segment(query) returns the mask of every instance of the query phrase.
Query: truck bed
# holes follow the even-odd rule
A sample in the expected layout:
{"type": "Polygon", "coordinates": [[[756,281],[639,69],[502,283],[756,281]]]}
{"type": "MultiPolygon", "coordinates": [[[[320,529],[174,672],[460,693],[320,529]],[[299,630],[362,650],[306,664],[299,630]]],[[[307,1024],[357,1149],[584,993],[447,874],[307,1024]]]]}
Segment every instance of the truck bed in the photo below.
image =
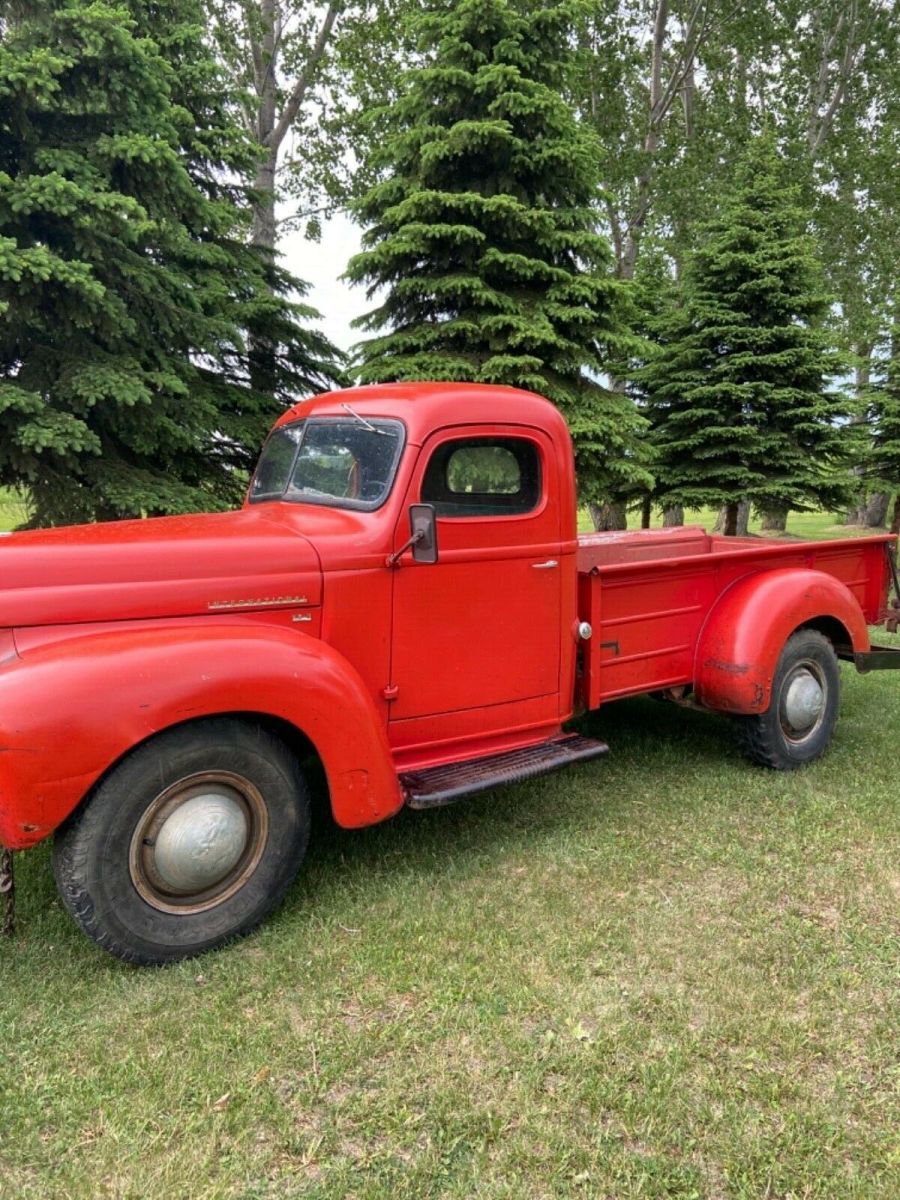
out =
{"type": "Polygon", "coordinates": [[[895,543],[893,535],[823,541],[772,540],[757,538],[725,538],[691,527],[618,533],[591,533],[578,537],[579,617],[592,625],[593,635],[585,648],[580,681],[583,702],[591,709],[618,697],[690,685],[694,680],[696,646],[701,629],[715,603],[732,584],[746,576],[780,568],[799,567],[822,571],[843,583],[858,602],[868,624],[876,624],[885,617],[885,547],[895,543]]]}

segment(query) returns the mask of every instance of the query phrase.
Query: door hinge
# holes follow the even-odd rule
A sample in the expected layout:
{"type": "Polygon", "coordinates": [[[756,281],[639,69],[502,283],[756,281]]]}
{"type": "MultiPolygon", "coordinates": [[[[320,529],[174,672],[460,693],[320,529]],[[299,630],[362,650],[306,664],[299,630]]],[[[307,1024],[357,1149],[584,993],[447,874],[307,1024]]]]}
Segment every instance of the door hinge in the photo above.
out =
{"type": "Polygon", "coordinates": [[[398,685],[386,685],[382,691],[382,695],[385,701],[390,702],[394,701],[398,697],[399,691],[398,685]]]}

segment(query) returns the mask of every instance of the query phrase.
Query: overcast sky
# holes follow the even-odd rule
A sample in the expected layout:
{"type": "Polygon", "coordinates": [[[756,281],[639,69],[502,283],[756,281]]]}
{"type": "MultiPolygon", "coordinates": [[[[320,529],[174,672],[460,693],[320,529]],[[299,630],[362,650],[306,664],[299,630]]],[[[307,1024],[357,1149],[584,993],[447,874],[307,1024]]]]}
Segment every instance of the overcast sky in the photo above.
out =
{"type": "Polygon", "coordinates": [[[360,231],[346,215],[339,214],[324,224],[320,242],[311,242],[298,233],[287,234],[280,243],[285,269],[313,285],[307,299],[322,315],[321,329],[340,349],[347,350],[362,337],[361,332],[350,329],[350,321],[370,308],[363,287],[353,287],[339,280],[350,257],[358,251],[360,231]]]}

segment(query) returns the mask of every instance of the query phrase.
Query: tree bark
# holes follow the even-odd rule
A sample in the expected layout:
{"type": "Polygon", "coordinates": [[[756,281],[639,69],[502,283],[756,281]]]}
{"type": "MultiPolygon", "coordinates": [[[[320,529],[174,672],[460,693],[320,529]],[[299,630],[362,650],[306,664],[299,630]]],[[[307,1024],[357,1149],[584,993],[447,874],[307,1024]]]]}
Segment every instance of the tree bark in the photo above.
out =
{"type": "Polygon", "coordinates": [[[750,509],[751,505],[749,500],[732,501],[722,506],[714,526],[714,532],[720,532],[727,536],[735,536],[746,537],[748,533],[750,509]],[[731,520],[731,509],[734,509],[734,528],[732,532],[728,533],[728,527],[731,520]]]}
{"type": "Polygon", "coordinates": [[[275,210],[275,185],[280,144],[272,140],[276,123],[278,83],[278,26],[280,17],[277,0],[259,0],[260,26],[259,44],[254,46],[254,82],[258,103],[255,132],[261,155],[254,182],[254,189],[252,241],[254,245],[274,252],[276,237],[275,210]]]}
{"type": "Polygon", "coordinates": [[[641,518],[641,529],[649,529],[651,525],[652,511],[652,498],[648,495],[642,499],[641,518]]]}
{"type": "Polygon", "coordinates": [[[788,508],[773,508],[763,510],[761,523],[763,532],[778,532],[782,533],[786,531],[788,514],[788,508]]]}
{"type": "Polygon", "coordinates": [[[588,507],[595,530],[600,531],[606,531],[627,530],[627,523],[626,506],[624,502],[611,502],[600,504],[591,503],[588,507]]]}
{"type": "MultiPolygon", "coordinates": [[[[859,360],[854,370],[854,389],[858,401],[865,394],[870,384],[870,362],[873,349],[871,345],[856,345],[856,353],[859,360]]],[[[866,525],[867,505],[864,487],[862,481],[862,468],[854,467],[850,473],[860,479],[859,492],[856,499],[848,510],[846,520],[848,525],[866,525]]],[[[866,416],[863,411],[852,418],[852,425],[866,424],[866,416]]]]}
{"type": "Polygon", "coordinates": [[[277,237],[275,194],[278,152],[269,148],[258,165],[254,180],[255,199],[253,205],[253,219],[251,239],[254,245],[274,254],[277,237]]]}
{"type": "Polygon", "coordinates": [[[870,528],[880,528],[885,527],[890,499],[889,493],[879,491],[871,494],[868,498],[865,510],[865,525],[870,528]]]}
{"type": "Polygon", "coordinates": [[[684,507],[681,505],[673,505],[666,508],[663,513],[663,527],[668,528],[679,527],[684,525],[684,507]]]}
{"type": "Polygon", "coordinates": [[[899,491],[895,499],[893,515],[890,528],[890,532],[895,534],[900,535],[900,493],[899,491]]]}

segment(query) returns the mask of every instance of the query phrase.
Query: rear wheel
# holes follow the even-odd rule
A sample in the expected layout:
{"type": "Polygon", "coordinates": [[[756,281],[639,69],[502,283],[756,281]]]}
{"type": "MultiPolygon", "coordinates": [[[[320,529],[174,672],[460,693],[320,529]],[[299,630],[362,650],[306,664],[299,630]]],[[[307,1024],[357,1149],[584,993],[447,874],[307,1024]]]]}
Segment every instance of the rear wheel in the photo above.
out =
{"type": "Polygon", "coordinates": [[[307,790],[294,757],[282,742],[261,728],[237,720],[213,719],[167,731],[140,747],[109,774],[86,803],[58,832],[53,855],[55,877],[64,903],[82,929],[102,947],[124,960],[145,965],[159,964],[189,957],[253,929],[277,906],[297,872],[307,847],[310,818],[307,790]]]}
{"type": "Polygon", "coordinates": [[[789,638],[782,652],[776,671],[768,711],[757,716],[736,718],[739,737],[744,753],[754,761],[778,770],[794,769],[818,759],[829,746],[838,717],[840,697],[840,675],[837,657],[829,640],[816,630],[799,630],[789,638]]]}

